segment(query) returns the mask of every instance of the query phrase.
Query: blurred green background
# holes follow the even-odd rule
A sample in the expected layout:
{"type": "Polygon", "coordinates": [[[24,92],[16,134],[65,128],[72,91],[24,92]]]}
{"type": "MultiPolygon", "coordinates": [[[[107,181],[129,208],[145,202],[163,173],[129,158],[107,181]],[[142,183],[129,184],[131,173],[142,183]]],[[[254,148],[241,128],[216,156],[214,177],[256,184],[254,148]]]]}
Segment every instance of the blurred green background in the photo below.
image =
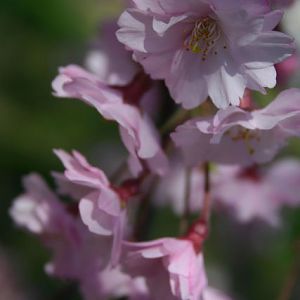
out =
{"type": "MultiPolygon", "coordinates": [[[[66,299],[64,289],[58,281],[50,279],[44,274],[43,267],[48,257],[44,249],[34,238],[15,228],[8,215],[8,209],[12,201],[21,191],[21,177],[33,171],[39,172],[49,178],[49,171],[61,168],[60,164],[52,153],[52,148],[78,149],[87,154],[101,141],[114,141],[117,134],[116,127],[102,120],[96,111],[77,101],[60,100],[51,95],[51,82],[57,74],[58,67],[72,63],[82,63],[88,44],[97,34],[99,20],[117,17],[121,8],[120,1],[114,0],[107,1],[85,0],[0,0],[0,107],[0,189],[1,193],[0,210],[0,248],[4,261],[7,257],[13,261],[14,273],[9,275],[14,283],[18,276],[17,284],[26,290],[27,298],[18,294],[18,298],[11,294],[4,289],[13,289],[8,282],[1,281],[5,275],[0,275],[0,296],[0,300],[27,299],[66,299]]],[[[5,266],[2,267],[0,254],[0,266],[5,272],[5,266]]]]}
{"type": "MultiPolygon", "coordinates": [[[[51,82],[57,73],[58,66],[74,63],[81,63],[89,42],[97,33],[99,20],[108,19],[119,14],[121,7],[119,0],[42,0],[0,0],[0,139],[0,189],[1,193],[0,210],[0,300],[12,300],[17,299],[42,300],[79,299],[74,287],[47,277],[42,269],[49,255],[35,239],[14,227],[8,215],[8,209],[12,201],[21,191],[21,176],[35,170],[49,178],[49,171],[60,169],[60,164],[51,152],[53,148],[60,147],[68,150],[75,148],[87,154],[93,152],[94,146],[102,141],[115,143],[117,135],[116,127],[103,121],[95,111],[80,102],[56,99],[51,94],[51,82]],[[12,289],[11,294],[6,289],[12,289]]],[[[300,217],[299,210],[284,212],[283,228],[276,230],[271,229],[265,225],[255,224],[244,226],[237,224],[233,221],[216,216],[213,223],[212,235],[206,248],[207,264],[212,270],[221,268],[224,277],[218,281],[226,282],[227,288],[237,295],[237,300],[272,300],[277,299],[297,252],[299,257],[300,249],[294,252],[294,244],[300,237],[300,217]]],[[[165,208],[155,217],[153,235],[174,234],[173,223],[178,220],[165,208]]],[[[295,142],[284,152],[299,156],[299,143],[295,142]]],[[[297,286],[293,293],[293,300],[300,300],[299,279],[297,286]]]]}

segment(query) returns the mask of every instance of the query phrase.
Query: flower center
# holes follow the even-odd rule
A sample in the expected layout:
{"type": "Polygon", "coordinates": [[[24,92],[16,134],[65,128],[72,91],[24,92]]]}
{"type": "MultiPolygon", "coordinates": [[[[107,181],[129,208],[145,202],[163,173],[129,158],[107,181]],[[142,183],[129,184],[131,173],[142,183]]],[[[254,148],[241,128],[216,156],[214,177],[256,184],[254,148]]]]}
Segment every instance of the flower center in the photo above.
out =
{"type": "MultiPolygon", "coordinates": [[[[215,20],[209,17],[204,17],[196,22],[193,30],[190,36],[185,40],[184,45],[185,49],[194,53],[202,55],[202,60],[205,61],[209,53],[214,49],[217,42],[221,36],[221,30],[215,20]]],[[[219,53],[215,50],[214,53],[216,55],[219,53]]],[[[226,46],[223,47],[226,48],[226,46]]]]}
{"type": "Polygon", "coordinates": [[[244,128],[237,128],[237,130],[229,130],[224,134],[227,135],[232,139],[232,141],[236,142],[240,141],[244,141],[245,144],[249,155],[254,155],[255,151],[255,149],[252,145],[250,141],[259,143],[261,139],[258,132],[257,131],[244,128]]]}

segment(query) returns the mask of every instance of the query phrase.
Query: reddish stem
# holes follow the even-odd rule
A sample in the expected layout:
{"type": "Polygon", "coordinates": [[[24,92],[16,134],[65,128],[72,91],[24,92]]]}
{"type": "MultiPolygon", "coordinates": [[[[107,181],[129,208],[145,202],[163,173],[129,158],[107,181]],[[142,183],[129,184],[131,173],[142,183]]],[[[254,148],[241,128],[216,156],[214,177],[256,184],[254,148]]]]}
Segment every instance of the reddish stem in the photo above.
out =
{"type": "Polygon", "coordinates": [[[190,208],[190,199],[191,185],[191,181],[192,171],[189,167],[186,171],[185,178],[185,183],[184,202],[184,210],[180,223],[180,232],[181,234],[186,232],[187,231],[189,226],[190,208]]]}
{"type": "Polygon", "coordinates": [[[156,177],[155,176],[149,186],[148,190],[145,194],[140,200],[139,205],[137,209],[136,216],[133,233],[133,239],[136,241],[140,241],[144,239],[148,229],[148,224],[150,220],[151,200],[151,196],[158,182],[158,178],[156,177]]]}
{"type": "Polygon", "coordinates": [[[204,164],[204,198],[203,207],[201,211],[200,220],[201,220],[205,223],[208,224],[209,222],[211,210],[211,195],[210,191],[211,191],[210,172],[210,167],[208,162],[207,162],[205,163],[204,164]]]}
{"type": "Polygon", "coordinates": [[[190,228],[187,234],[182,238],[190,240],[193,244],[196,252],[198,253],[202,251],[203,245],[209,234],[209,223],[211,211],[211,190],[210,173],[210,169],[209,164],[210,163],[206,162],[203,167],[204,167],[204,201],[202,210],[199,218],[190,228]]]}
{"type": "Polygon", "coordinates": [[[111,185],[112,189],[118,194],[122,202],[126,204],[130,198],[134,197],[140,193],[140,187],[144,180],[150,173],[147,171],[143,171],[138,178],[131,178],[124,180],[121,184],[117,186],[111,185]]]}

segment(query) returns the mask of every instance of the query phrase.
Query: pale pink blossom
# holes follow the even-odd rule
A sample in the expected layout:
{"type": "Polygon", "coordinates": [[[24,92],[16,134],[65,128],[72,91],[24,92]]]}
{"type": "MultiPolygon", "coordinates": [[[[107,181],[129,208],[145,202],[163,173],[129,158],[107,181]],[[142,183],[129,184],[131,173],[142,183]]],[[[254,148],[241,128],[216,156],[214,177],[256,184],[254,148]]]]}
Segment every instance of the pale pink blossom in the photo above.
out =
{"type": "Polygon", "coordinates": [[[55,150],[55,153],[63,163],[66,169],[64,175],[71,183],[83,188],[87,188],[88,193],[81,198],[79,204],[79,210],[83,223],[88,227],[91,232],[104,236],[110,236],[113,238],[112,253],[112,265],[116,264],[120,255],[121,247],[121,242],[123,238],[127,217],[127,213],[125,208],[127,199],[122,199],[115,189],[111,184],[105,174],[99,169],[90,165],[86,159],[77,151],[73,151],[72,155],[62,150],[55,150]]]}
{"type": "Polygon", "coordinates": [[[120,28],[117,33],[118,39],[134,52],[134,57],[154,79],[164,79],[172,96],[177,103],[182,103],[185,108],[193,108],[204,102],[209,96],[215,105],[220,108],[225,108],[230,104],[238,106],[246,88],[265,93],[265,87],[272,88],[276,85],[276,73],[274,64],[279,62],[290,56],[294,51],[293,39],[282,33],[273,30],[282,18],[282,11],[271,11],[268,1],[254,0],[201,0],[197,1],[163,0],[150,1],[144,0],[134,0],[135,7],[127,9],[121,16],[119,20],[120,28]]]}
{"type": "Polygon", "coordinates": [[[134,277],[139,276],[145,277],[152,300],[158,300],[163,299],[167,300],[171,299],[194,300],[199,300],[202,292],[207,283],[202,253],[197,254],[191,241],[172,238],[163,238],[151,242],[135,243],[125,242],[121,264],[125,272],[134,277]]]}
{"type": "Polygon", "coordinates": [[[90,71],[96,75],[98,79],[112,86],[124,86],[131,83],[136,75],[141,71],[141,67],[132,59],[130,51],[126,50],[124,45],[117,40],[115,33],[117,31],[118,27],[116,22],[106,22],[101,24],[101,29],[99,35],[100,37],[95,40],[90,51],[87,53],[85,65],[90,71]]]}
{"type": "Polygon", "coordinates": [[[299,186],[300,178],[300,161],[290,159],[279,161],[266,170],[261,170],[257,167],[243,169],[235,167],[219,167],[217,176],[212,194],[215,201],[228,207],[234,216],[241,222],[248,222],[257,219],[263,220],[271,225],[276,226],[280,224],[280,210],[284,207],[295,207],[300,205],[300,190],[299,186]]]}
{"type": "Polygon", "coordinates": [[[254,163],[263,163],[271,160],[286,143],[289,137],[296,137],[300,136],[300,89],[290,89],[283,92],[270,104],[266,107],[262,109],[251,111],[245,111],[236,107],[229,107],[228,109],[218,111],[214,117],[205,117],[193,119],[178,127],[172,137],[176,145],[182,149],[187,162],[192,165],[207,161],[211,161],[223,164],[229,164],[250,165],[254,163]]]}
{"type": "Polygon", "coordinates": [[[49,189],[47,185],[38,174],[33,173],[23,178],[23,184],[25,191],[25,193],[16,198],[10,210],[10,214],[16,223],[18,225],[26,228],[27,230],[36,234],[40,234],[46,229],[58,231],[57,224],[61,224],[60,219],[64,221],[65,212],[64,208],[59,202],[55,194],[49,189]]]}
{"type": "Polygon", "coordinates": [[[300,178],[300,164],[299,160],[294,159],[290,158],[286,158],[274,163],[267,172],[265,178],[272,186],[274,197],[278,203],[280,207],[288,206],[289,207],[296,207],[300,205],[300,184],[299,186],[300,178]]]}
{"type": "Polygon", "coordinates": [[[143,171],[143,165],[141,160],[145,160],[148,167],[153,172],[161,175],[165,173],[168,167],[167,159],[159,143],[159,135],[150,118],[145,113],[143,114],[136,106],[128,104],[124,102],[122,93],[117,89],[113,89],[102,82],[94,75],[84,70],[77,66],[70,66],[60,69],[60,73],[53,83],[53,88],[57,97],[79,98],[89,105],[94,106],[97,110],[105,119],[118,122],[122,140],[130,154],[129,164],[132,172],[135,176],[143,171]]]}
{"type": "Polygon", "coordinates": [[[90,274],[86,277],[90,279],[83,281],[81,285],[81,292],[83,295],[85,300],[97,300],[102,299],[121,298],[126,297],[126,299],[135,300],[151,300],[148,294],[148,289],[145,282],[144,278],[140,277],[133,279],[128,275],[122,272],[121,272],[119,268],[115,268],[113,269],[106,269],[100,272],[94,274],[90,274]]]}
{"type": "Polygon", "coordinates": [[[53,256],[51,262],[46,265],[46,270],[48,274],[63,279],[73,280],[79,283],[80,290],[85,300],[107,299],[113,297],[127,296],[133,300],[143,299],[149,300],[148,296],[147,288],[142,278],[137,278],[133,280],[127,275],[121,272],[118,268],[112,269],[107,267],[111,249],[111,239],[96,235],[87,230],[86,226],[82,223],[79,217],[68,209],[68,205],[74,206],[71,204],[64,205],[48,187],[39,175],[32,174],[24,178],[25,193],[18,197],[14,202],[10,211],[11,216],[17,225],[25,228],[32,233],[38,236],[41,240],[51,251],[53,256]]]}
{"type": "Polygon", "coordinates": [[[201,300],[233,300],[232,298],[224,294],[220,291],[216,289],[210,287],[206,287],[208,288],[205,288],[203,293],[202,298],[201,300]]]}
{"type": "MultiPolygon", "coordinates": [[[[255,220],[262,220],[273,226],[277,226],[279,223],[279,218],[278,211],[279,207],[272,191],[273,186],[264,180],[253,178],[251,173],[247,174],[247,172],[243,173],[242,169],[240,174],[237,168],[236,170],[237,174],[234,176],[227,175],[227,171],[225,166],[220,172],[220,182],[215,186],[213,194],[216,201],[227,207],[229,212],[240,222],[245,223],[255,220]]],[[[231,173],[230,167],[227,167],[231,173]]]]}
{"type": "Polygon", "coordinates": [[[102,259],[99,264],[96,259],[93,264],[98,265],[104,268],[107,263],[102,255],[107,251],[103,251],[109,248],[109,240],[100,239],[96,242],[102,247],[94,249],[95,245],[95,241],[92,245],[90,235],[85,234],[87,231],[79,220],[67,211],[67,209],[49,188],[39,175],[35,174],[30,174],[24,178],[23,183],[26,192],[17,198],[16,198],[10,210],[10,215],[18,226],[23,227],[33,234],[38,235],[46,246],[52,250],[53,254],[52,261],[46,265],[46,271],[50,274],[61,278],[74,279],[78,279],[80,273],[84,272],[81,260],[85,260],[85,267],[90,269],[90,263],[88,263],[92,252],[86,253],[89,249],[98,253],[98,257],[102,259]],[[83,248],[86,243],[90,243],[90,248],[83,248]]]}
{"type": "Polygon", "coordinates": [[[87,69],[97,76],[97,78],[112,88],[117,89],[123,93],[124,100],[129,103],[136,104],[149,115],[155,119],[157,116],[163,101],[160,86],[157,81],[151,80],[148,75],[145,74],[141,66],[132,59],[132,54],[130,51],[126,50],[124,45],[118,41],[115,34],[118,28],[116,21],[107,22],[101,23],[101,32],[98,37],[94,42],[91,50],[87,53],[85,66],[86,65],[87,69]]]}
{"type": "Polygon", "coordinates": [[[76,201],[77,202],[78,201],[88,194],[91,190],[91,188],[74,183],[67,178],[66,177],[63,173],[53,171],[51,174],[55,181],[56,187],[56,191],[59,195],[63,196],[67,196],[76,201]]]}
{"type": "MultiPolygon", "coordinates": [[[[245,168],[238,166],[215,165],[210,175],[211,184],[212,188],[211,193],[212,204],[211,208],[213,212],[223,212],[224,207],[234,218],[243,223],[247,223],[259,219],[273,226],[278,226],[280,222],[280,213],[282,208],[287,207],[296,207],[300,206],[300,162],[294,159],[285,159],[277,162],[267,168],[259,168],[259,166],[253,166],[245,168]]],[[[177,163],[175,168],[171,168],[169,175],[162,179],[154,196],[155,202],[158,206],[168,205],[172,208],[176,215],[182,216],[185,212],[186,174],[184,166],[177,163]]],[[[204,195],[204,174],[202,168],[193,168],[192,171],[189,184],[189,194],[188,205],[190,213],[199,213],[203,205],[204,195]]]]}

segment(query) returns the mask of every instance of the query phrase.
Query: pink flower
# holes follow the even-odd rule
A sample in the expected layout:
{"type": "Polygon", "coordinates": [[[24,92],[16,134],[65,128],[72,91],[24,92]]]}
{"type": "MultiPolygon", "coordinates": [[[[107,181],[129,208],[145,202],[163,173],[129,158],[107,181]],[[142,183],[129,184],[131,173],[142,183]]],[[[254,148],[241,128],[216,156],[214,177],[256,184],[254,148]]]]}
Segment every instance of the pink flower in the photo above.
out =
{"type": "MultiPolygon", "coordinates": [[[[259,219],[273,226],[278,226],[280,222],[280,210],[284,207],[298,207],[300,204],[300,189],[299,185],[300,179],[300,162],[294,159],[286,159],[277,162],[267,169],[261,169],[257,166],[242,168],[238,166],[233,166],[215,165],[210,177],[212,188],[211,194],[212,202],[212,211],[223,213],[224,206],[239,222],[245,223],[259,219]]],[[[170,170],[170,174],[161,180],[155,195],[156,204],[160,206],[169,204],[177,215],[182,216],[185,211],[184,205],[186,176],[184,167],[177,162],[176,167],[170,170]]],[[[189,211],[197,214],[202,207],[204,198],[204,175],[202,170],[198,167],[192,169],[190,184],[189,211]]],[[[174,160],[172,164],[174,167],[174,160]]]]}
{"type": "Polygon", "coordinates": [[[196,254],[192,241],[186,240],[181,240],[173,238],[164,238],[155,241],[139,243],[133,243],[125,242],[121,264],[126,273],[134,277],[139,276],[145,277],[151,296],[153,300],[169,299],[198,300],[206,284],[206,277],[204,267],[202,254],[196,254]]]}
{"type": "Polygon", "coordinates": [[[295,159],[284,159],[273,164],[266,174],[265,179],[267,181],[272,185],[273,194],[280,207],[285,206],[296,207],[300,205],[300,188],[299,184],[300,180],[300,162],[295,159]]]}
{"type": "MultiPolygon", "coordinates": [[[[83,266],[89,269],[90,267],[88,260],[92,252],[86,253],[82,246],[86,243],[90,244],[89,248],[93,249],[95,245],[91,243],[92,239],[85,235],[84,228],[78,220],[68,212],[66,208],[49,188],[39,175],[32,174],[25,177],[23,181],[25,192],[15,200],[10,210],[10,214],[16,224],[39,236],[46,246],[52,250],[54,256],[51,262],[47,264],[46,271],[50,274],[61,278],[74,279],[78,279],[80,273],[84,272],[83,266]],[[85,258],[80,255],[88,255],[85,258]],[[82,265],[82,259],[86,262],[82,265]]],[[[107,263],[105,262],[106,251],[109,243],[103,239],[99,239],[98,244],[102,246],[94,250],[101,259],[98,263],[96,259],[93,264],[98,266],[104,268],[107,263]]]]}
{"type": "Polygon", "coordinates": [[[125,49],[125,46],[118,41],[115,35],[118,28],[116,22],[107,22],[102,24],[101,25],[101,38],[97,39],[94,43],[86,58],[86,65],[89,70],[96,75],[98,79],[107,84],[113,86],[125,86],[131,83],[136,75],[141,71],[141,67],[131,58],[131,53],[125,49]]]}
{"type": "Polygon", "coordinates": [[[147,296],[148,292],[143,278],[137,278],[133,280],[127,275],[121,272],[119,268],[113,269],[107,268],[107,264],[109,259],[111,248],[111,239],[100,237],[88,231],[79,218],[68,210],[68,206],[64,206],[56,196],[47,186],[40,176],[35,174],[32,174],[24,178],[25,193],[17,198],[14,202],[10,210],[10,214],[16,224],[28,230],[39,237],[42,241],[51,251],[53,255],[52,261],[46,265],[46,270],[48,274],[63,279],[74,280],[79,283],[80,289],[82,294],[86,300],[106,299],[113,297],[129,296],[133,300],[137,300],[141,299],[150,300],[147,296]]]}
{"type": "Polygon", "coordinates": [[[136,106],[127,104],[123,101],[123,97],[121,92],[106,85],[102,82],[94,75],[89,73],[77,66],[70,66],[60,69],[60,75],[53,81],[53,87],[56,96],[72,98],[78,98],[90,105],[95,107],[102,116],[106,119],[116,121],[119,125],[120,132],[122,140],[131,155],[129,161],[132,173],[136,175],[142,172],[143,166],[141,160],[145,160],[149,169],[153,172],[161,175],[165,173],[168,165],[166,156],[160,146],[158,134],[150,119],[146,114],[142,114],[136,106]]]}
{"type": "Polygon", "coordinates": [[[54,231],[58,231],[57,224],[61,224],[60,220],[64,220],[65,212],[64,208],[58,201],[55,194],[51,191],[49,189],[46,184],[38,174],[31,174],[23,178],[23,185],[26,191],[25,193],[16,198],[12,207],[10,213],[17,225],[24,227],[31,232],[38,234],[42,233],[45,230],[54,231]]]}
{"type": "Polygon", "coordinates": [[[231,300],[233,299],[225,295],[221,292],[213,288],[209,287],[206,287],[204,291],[201,300],[231,300]]]}
{"type": "Polygon", "coordinates": [[[300,89],[290,89],[281,93],[273,102],[263,109],[255,110],[251,112],[235,107],[230,107],[225,110],[220,110],[214,117],[202,118],[195,118],[178,127],[172,137],[176,145],[182,149],[187,162],[194,165],[206,161],[211,161],[223,164],[231,164],[248,165],[270,161],[275,155],[286,143],[287,138],[300,135],[300,89]]]}
{"type": "Polygon", "coordinates": [[[146,75],[139,64],[132,59],[132,54],[130,51],[126,50],[124,45],[118,41],[115,34],[118,28],[117,24],[115,21],[101,23],[101,33],[95,41],[94,41],[92,49],[88,52],[86,59],[86,65],[87,69],[97,76],[98,79],[109,86],[122,92],[125,102],[133,104],[139,104],[139,107],[148,114],[155,119],[163,102],[160,86],[157,82],[150,79],[148,75],[146,75]]]}
{"type": "Polygon", "coordinates": [[[255,0],[201,0],[197,1],[167,0],[148,1],[144,0],[134,0],[135,8],[127,9],[121,16],[119,22],[120,28],[117,34],[118,39],[134,52],[134,57],[154,79],[164,79],[172,96],[177,103],[182,103],[185,108],[193,108],[204,102],[209,96],[217,107],[226,108],[229,104],[238,105],[244,93],[245,88],[265,92],[264,87],[273,88],[276,83],[276,73],[274,64],[279,62],[290,56],[294,51],[293,39],[282,33],[273,30],[282,17],[281,11],[271,11],[267,1],[255,0]]]}
{"type": "Polygon", "coordinates": [[[90,274],[86,277],[90,280],[84,280],[81,285],[81,292],[83,295],[85,300],[93,300],[117,298],[121,298],[126,297],[126,299],[135,300],[151,300],[148,294],[148,290],[144,279],[140,277],[133,279],[128,275],[120,271],[118,267],[113,269],[107,269],[103,271],[99,272],[95,274],[90,274]]]}
{"type": "Polygon", "coordinates": [[[70,181],[64,174],[65,173],[56,172],[52,171],[51,174],[55,181],[56,187],[56,191],[59,195],[66,196],[67,196],[74,200],[78,201],[87,195],[91,190],[91,188],[85,186],[79,185],[70,181]]]}
{"type": "Polygon", "coordinates": [[[238,220],[242,222],[248,222],[256,219],[260,219],[274,226],[279,225],[280,221],[279,213],[281,208],[285,206],[295,207],[300,205],[300,197],[298,196],[300,192],[299,184],[300,178],[300,162],[295,160],[284,160],[274,164],[271,168],[265,171],[260,170],[256,167],[244,169],[229,167],[220,167],[218,170],[218,179],[214,185],[213,198],[220,203],[229,207],[238,220]]]}
{"type": "Polygon", "coordinates": [[[112,186],[104,173],[99,169],[90,165],[84,157],[79,152],[73,151],[72,156],[61,150],[55,150],[55,152],[66,168],[64,175],[71,183],[81,187],[87,188],[88,193],[81,198],[79,204],[79,210],[83,223],[88,226],[89,230],[94,233],[104,236],[110,236],[113,238],[112,253],[112,265],[117,264],[121,249],[121,242],[124,234],[124,230],[127,218],[126,214],[125,205],[127,199],[121,199],[120,196],[112,186]]]}

